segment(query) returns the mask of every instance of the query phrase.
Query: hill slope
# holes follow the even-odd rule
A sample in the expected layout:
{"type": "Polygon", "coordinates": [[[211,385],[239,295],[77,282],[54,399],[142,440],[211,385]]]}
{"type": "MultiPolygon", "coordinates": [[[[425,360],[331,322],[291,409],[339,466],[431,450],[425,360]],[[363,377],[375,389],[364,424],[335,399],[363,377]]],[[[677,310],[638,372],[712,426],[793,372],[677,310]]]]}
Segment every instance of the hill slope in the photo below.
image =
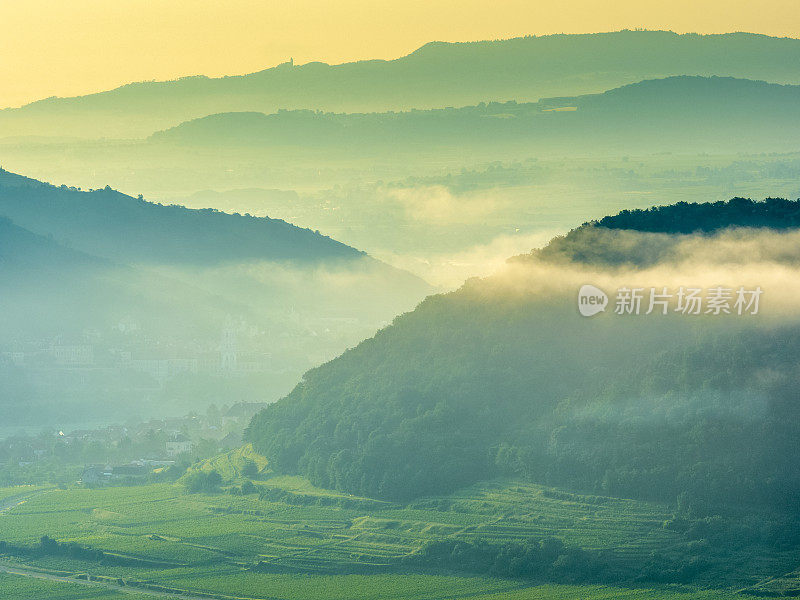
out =
{"type": "Polygon", "coordinates": [[[198,320],[209,310],[222,311],[220,300],[191,286],[151,273],[87,254],[56,242],[51,236],[42,236],[20,227],[7,218],[0,216],[0,271],[4,284],[4,292],[0,301],[0,330],[3,334],[3,350],[11,338],[31,339],[39,335],[59,334],[72,337],[88,327],[108,327],[124,316],[140,318],[147,316],[161,327],[171,326],[178,329],[198,320]],[[195,310],[190,315],[180,307],[190,301],[194,303],[195,310]]]}
{"type": "MultiPolygon", "coordinates": [[[[795,364],[799,357],[796,295],[786,287],[800,261],[798,230],[721,230],[709,236],[638,232],[636,226],[651,227],[648,213],[626,215],[625,231],[588,224],[541,252],[510,263],[505,271],[484,280],[471,280],[455,293],[431,297],[373,338],[309,373],[290,395],[253,418],[247,438],[281,471],[306,475],[316,485],[393,499],[444,492],[498,473],[521,474],[540,482],[564,484],[600,493],[674,501],[680,495],[695,506],[760,505],[779,511],[790,508],[800,477],[793,439],[798,435],[795,364]],[[717,315],[690,316],[671,309],[669,315],[602,314],[588,320],[577,313],[575,301],[580,285],[593,283],[608,291],[626,286],[675,289],[690,282],[707,290],[715,286],[761,286],[772,303],[757,316],[717,315]]],[[[747,220],[748,213],[797,214],[798,204],[779,200],[762,206],[740,201],[702,208],[717,215],[717,226],[763,224],[763,219],[747,220]]]]}
{"type": "Polygon", "coordinates": [[[140,262],[206,264],[253,260],[282,260],[308,262],[362,259],[364,254],[348,246],[309,230],[296,227],[284,221],[228,214],[210,210],[193,210],[178,206],[165,206],[130,197],[109,188],[87,192],[64,186],[58,187],[0,170],[0,212],[21,226],[43,235],[51,235],[87,252],[126,263],[140,262]]]}
{"type": "Polygon", "coordinates": [[[242,304],[233,304],[191,285],[147,270],[137,269],[86,254],[24,229],[3,217],[0,221],[0,278],[4,285],[0,298],[0,421],[6,426],[35,423],[39,426],[99,419],[118,419],[139,411],[155,413],[164,408],[163,398],[154,398],[153,380],[132,372],[131,357],[177,351],[174,342],[212,330],[225,313],[245,310],[242,304]],[[113,328],[126,319],[145,328],[146,336],[122,335],[113,328]]]}
{"type": "Polygon", "coordinates": [[[659,31],[622,31],[613,33],[545,36],[465,43],[432,42],[404,57],[390,61],[376,60],[334,65],[311,63],[300,66],[286,64],[248,75],[222,78],[190,77],[175,81],[134,83],[111,91],[75,98],[42,100],[18,109],[0,110],[0,129],[4,136],[61,134],[85,137],[143,136],[186,120],[218,112],[239,111],[272,112],[282,108],[305,108],[347,112],[397,110],[473,104],[490,100],[534,101],[544,97],[592,93],[644,79],[678,75],[715,75],[767,80],[779,83],[800,83],[800,40],[743,33],[716,35],[677,34],[659,31]]]}
{"type": "Polygon", "coordinates": [[[164,275],[208,289],[209,293],[225,297],[234,305],[246,303],[263,307],[277,305],[320,311],[320,303],[326,307],[320,314],[344,308],[349,316],[356,310],[352,303],[356,297],[371,303],[360,314],[381,320],[414,303],[431,290],[427,283],[410,273],[392,267],[342,243],[308,229],[303,229],[281,220],[220,212],[212,209],[190,209],[180,206],[166,206],[131,197],[108,188],[86,192],[64,186],[58,187],[0,170],[0,212],[20,226],[40,235],[48,236],[75,249],[125,265],[168,269],[164,275]],[[341,285],[348,278],[350,286],[341,285]]]}

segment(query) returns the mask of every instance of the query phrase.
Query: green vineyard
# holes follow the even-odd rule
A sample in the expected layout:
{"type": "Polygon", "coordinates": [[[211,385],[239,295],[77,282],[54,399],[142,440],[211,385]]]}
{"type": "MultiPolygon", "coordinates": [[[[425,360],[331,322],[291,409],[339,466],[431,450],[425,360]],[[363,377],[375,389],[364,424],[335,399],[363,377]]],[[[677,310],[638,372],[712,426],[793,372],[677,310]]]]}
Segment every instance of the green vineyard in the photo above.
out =
{"type": "MultiPolygon", "coordinates": [[[[641,565],[652,556],[687,552],[686,538],[663,525],[671,517],[667,506],[638,501],[581,495],[516,481],[496,481],[474,486],[449,496],[421,499],[405,506],[373,502],[367,512],[354,496],[347,498],[355,509],[328,505],[327,499],[342,495],[315,488],[297,477],[275,477],[256,484],[262,495],[189,494],[179,485],[165,484],[97,489],[3,490],[7,498],[28,494],[27,500],[8,508],[0,518],[1,542],[6,551],[1,565],[61,576],[80,583],[51,582],[5,573],[0,581],[4,599],[28,598],[36,586],[53,586],[48,598],[117,598],[119,594],[195,594],[203,597],[301,600],[324,595],[331,599],[527,598],[710,598],[752,597],[756,591],[775,571],[791,572],[793,553],[772,552],[753,565],[733,552],[724,555],[726,567],[709,570],[707,586],[701,574],[694,586],[617,583],[578,587],[442,569],[413,558],[427,545],[440,542],[493,547],[556,537],[567,547],[601,554],[620,572],[641,565]],[[286,501],[262,500],[267,490],[282,489],[286,501]],[[74,589],[93,578],[114,588],[74,589]],[[45,553],[40,546],[45,535],[55,550],[45,553]],[[292,504],[293,495],[305,504],[292,504]]],[[[793,589],[784,579],[783,589],[793,589]]]]}

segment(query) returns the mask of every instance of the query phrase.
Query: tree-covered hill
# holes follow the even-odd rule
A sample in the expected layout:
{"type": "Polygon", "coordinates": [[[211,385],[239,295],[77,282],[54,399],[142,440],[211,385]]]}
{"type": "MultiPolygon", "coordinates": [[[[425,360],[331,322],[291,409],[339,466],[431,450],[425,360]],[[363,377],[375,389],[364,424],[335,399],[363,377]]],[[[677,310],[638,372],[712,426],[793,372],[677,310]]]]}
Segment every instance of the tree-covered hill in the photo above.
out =
{"type": "MultiPolygon", "coordinates": [[[[730,200],[711,203],[693,203],[681,202],[666,206],[658,206],[647,209],[626,210],[583,225],[562,236],[555,237],[547,246],[509,260],[523,262],[540,260],[611,266],[623,265],[645,267],[666,260],[674,261],[683,258],[681,242],[687,234],[709,235],[728,228],[734,229],[765,228],[777,232],[800,228],[800,201],[792,201],[780,198],[769,198],[758,202],[745,198],[735,198],[730,200]],[[623,232],[637,231],[643,235],[621,237],[609,232],[623,232]]],[[[786,248],[786,259],[794,255],[793,248],[786,248]]],[[[743,241],[747,234],[742,234],[743,241]]]]}
{"type": "Polygon", "coordinates": [[[745,214],[758,215],[753,223],[782,222],[799,204],[775,201],[759,204],[734,201],[717,205],[681,206],[615,216],[624,232],[588,224],[577,231],[602,233],[582,238],[573,233],[569,265],[546,253],[511,262],[506,270],[490,278],[470,280],[457,292],[432,297],[369,340],[328,363],[308,372],[292,393],[254,418],[246,437],[281,471],[306,475],[317,485],[396,500],[444,492],[491,476],[513,473],[541,483],[565,485],[595,493],[681,502],[702,513],[709,506],[746,507],[756,505],[780,512],[797,509],[792,500],[800,490],[800,472],[795,440],[799,437],[796,363],[800,358],[796,305],[786,298],[780,312],[776,286],[797,261],[797,235],[788,229],[777,242],[775,230],[722,230],[706,239],[680,233],[682,226],[660,228],[674,233],[650,234],[652,214],[716,213],[718,226],[749,224],[745,214]],[[576,297],[581,283],[657,285],[692,276],[694,285],[700,272],[708,272],[707,288],[721,283],[716,277],[745,278],[727,284],[753,285],[754,272],[774,303],[758,316],[714,315],[615,315],[612,310],[588,319],[577,314],[576,297]],[[693,256],[693,271],[672,252],[636,263],[636,252],[649,247],[656,235],[706,254],[693,256]],[[619,243],[631,255],[625,269],[581,258],[592,253],[576,251],[583,242],[597,254],[612,254],[619,243]],[[762,253],[752,269],[719,251],[741,243],[761,244],[762,253]]]}
{"type": "Polygon", "coordinates": [[[109,188],[85,191],[63,185],[58,187],[0,169],[0,215],[39,235],[48,236],[68,247],[124,265],[189,269],[195,273],[219,269],[207,286],[223,293],[236,305],[242,300],[263,305],[276,302],[300,309],[308,304],[318,311],[321,302],[331,310],[334,298],[349,290],[330,277],[335,293],[309,275],[315,268],[352,276],[350,292],[372,302],[364,311],[380,313],[395,302],[408,306],[431,291],[430,286],[416,276],[375,259],[365,253],[312,230],[298,227],[279,219],[226,213],[211,209],[191,209],[176,205],[162,205],[126,195],[109,188]],[[278,274],[278,281],[270,281],[268,275],[246,272],[224,283],[220,273],[245,269],[248,264],[278,274]],[[293,277],[280,274],[295,271],[293,277]]]}
{"type": "Polygon", "coordinates": [[[684,234],[699,232],[707,233],[728,227],[748,227],[752,228],[765,227],[777,230],[788,229],[800,227],[800,202],[777,198],[769,198],[762,202],[758,202],[745,198],[735,198],[729,201],[720,201],[713,203],[690,203],[682,202],[667,206],[659,206],[648,209],[624,210],[616,215],[604,217],[596,222],[597,226],[603,228],[663,233],[684,234]]]}
{"type": "Polygon", "coordinates": [[[314,62],[303,65],[284,64],[252,74],[223,78],[189,77],[174,81],[133,83],[114,90],[75,98],[50,98],[19,108],[0,111],[0,130],[4,136],[53,134],[87,137],[143,137],[156,130],[210,114],[233,111],[273,112],[282,108],[350,112],[367,112],[467,105],[490,100],[536,101],[540,98],[594,93],[645,79],[677,75],[728,76],[800,84],[800,40],[744,33],[717,35],[678,34],[664,31],[622,31],[596,34],[533,36],[504,40],[457,43],[431,42],[406,56],[393,60],[368,60],[337,65],[314,62]]]}

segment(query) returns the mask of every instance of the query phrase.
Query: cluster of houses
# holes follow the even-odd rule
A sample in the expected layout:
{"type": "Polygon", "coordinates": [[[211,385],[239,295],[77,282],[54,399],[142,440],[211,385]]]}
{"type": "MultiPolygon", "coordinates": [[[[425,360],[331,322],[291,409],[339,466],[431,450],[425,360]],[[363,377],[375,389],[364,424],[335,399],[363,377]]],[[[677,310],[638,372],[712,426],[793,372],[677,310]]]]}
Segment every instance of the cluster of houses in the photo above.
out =
{"type": "Polygon", "coordinates": [[[57,431],[30,436],[16,435],[0,441],[0,461],[9,460],[18,466],[23,467],[53,458],[74,462],[83,457],[94,457],[106,462],[88,465],[81,479],[94,483],[141,475],[143,471],[150,472],[157,468],[172,465],[179,456],[193,453],[200,444],[216,449],[234,448],[242,444],[242,434],[253,415],[267,404],[261,403],[238,403],[220,410],[212,407],[206,415],[190,414],[182,417],[154,419],[135,424],[105,426],[92,429],[57,431]],[[119,465],[102,457],[118,457],[119,465]]]}
{"type": "Polygon", "coordinates": [[[79,483],[86,485],[97,485],[127,478],[144,478],[156,469],[167,467],[174,465],[176,461],[162,460],[143,460],[139,459],[123,465],[98,464],[85,466],[80,477],[79,483]]]}

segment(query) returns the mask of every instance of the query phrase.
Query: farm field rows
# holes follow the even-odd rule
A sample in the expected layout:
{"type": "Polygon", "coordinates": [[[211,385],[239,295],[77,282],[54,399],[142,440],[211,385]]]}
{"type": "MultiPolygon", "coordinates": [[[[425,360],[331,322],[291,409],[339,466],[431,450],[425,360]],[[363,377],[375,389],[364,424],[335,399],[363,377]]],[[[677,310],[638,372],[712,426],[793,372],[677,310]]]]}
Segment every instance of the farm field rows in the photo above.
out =
{"type": "MultiPolygon", "coordinates": [[[[406,507],[391,504],[349,508],[259,500],[258,495],[187,494],[181,486],[166,484],[95,489],[53,490],[34,496],[0,516],[0,541],[19,546],[34,546],[42,536],[106,553],[104,560],[93,562],[67,555],[31,557],[10,556],[3,560],[69,574],[87,573],[196,593],[229,597],[299,599],[319,597],[322,589],[328,599],[501,598],[515,599],[560,598],[721,598],[744,597],[725,590],[698,592],[599,587],[537,586],[526,581],[398,568],[401,558],[418,550],[425,542],[446,539],[479,540],[502,543],[558,536],[566,545],[608,551],[622,560],[641,560],[651,552],[666,552],[681,542],[680,535],[661,526],[670,515],[667,507],[653,503],[579,495],[514,481],[494,481],[467,488],[453,495],[419,500],[406,507]]],[[[276,478],[259,484],[303,492],[303,498],[329,495],[295,478],[276,478]]],[[[31,597],[10,592],[1,597],[11,599],[31,597]]],[[[5,575],[6,588],[16,580],[5,575]]]]}
{"type": "Polygon", "coordinates": [[[97,586],[89,586],[77,583],[71,583],[56,582],[30,578],[18,575],[0,573],[0,598],[24,598],[28,600],[142,600],[149,600],[154,596],[127,591],[117,591],[97,586]]]}
{"type": "MultiPolygon", "coordinates": [[[[217,574],[205,576],[197,574],[182,579],[175,577],[173,584],[185,583],[185,589],[220,597],[239,598],[298,600],[318,597],[322,593],[333,600],[439,600],[465,598],[480,600],[626,600],[727,600],[744,597],[735,593],[725,591],[669,590],[651,588],[626,588],[610,586],[524,585],[514,582],[473,577],[443,576],[398,576],[377,575],[367,576],[345,575],[323,576],[269,576],[254,574],[237,576],[222,572],[217,574]]],[[[86,586],[82,584],[44,581],[16,575],[0,574],[0,596],[6,599],[91,600],[144,600],[157,597],[166,598],[171,597],[132,590],[121,590],[86,586]]]]}
{"type": "Polygon", "coordinates": [[[279,502],[265,502],[253,496],[186,494],[179,487],[163,484],[143,487],[56,491],[32,499],[9,512],[3,522],[3,541],[28,545],[46,534],[63,542],[73,542],[108,552],[164,562],[174,566],[224,562],[276,560],[288,565],[298,559],[318,561],[320,568],[356,561],[377,564],[408,554],[426,540],[451,536],[502,541],[559,535],[566,543],[592,548],[605,548],[627,553],[647,552],[676,543],[677,535],[660,527],[668,515],[666,508],[639,502],[609,499],[602,505],[548,498],[544,489],[527,484],[486,484],[443,499],[437,508],[422,500],[406,508],[390,506],[383,510],[346,509],[330,506],[292,506],[279,502]]]}

